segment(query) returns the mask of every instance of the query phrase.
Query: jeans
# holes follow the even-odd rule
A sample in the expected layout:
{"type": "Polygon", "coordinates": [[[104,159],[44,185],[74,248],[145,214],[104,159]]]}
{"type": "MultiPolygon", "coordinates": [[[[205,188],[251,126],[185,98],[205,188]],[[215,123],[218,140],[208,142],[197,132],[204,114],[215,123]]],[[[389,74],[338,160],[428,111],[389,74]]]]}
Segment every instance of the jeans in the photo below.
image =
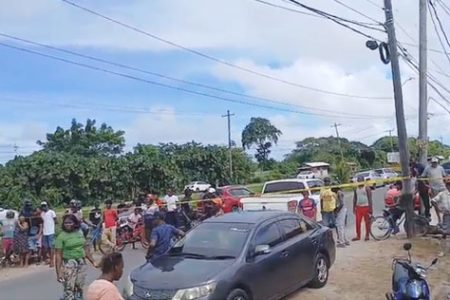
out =
{"type": "Polygon", "coordinates": [[[334,228],[336,226],[336,222],[335,213],[333,212],[322,212],[322,220],[324,225],[330,228],[334,228]]]}
{"type": "Polygon", "coordinates": [[[344,244],[349,242],[349,241],[346,235],[345,228],[346,219],[347,213],[347,208],[343,207],[342,207],[340,211],[337,213],[336,218],[336,226],[338,238],[338,244],[344,244]]]}

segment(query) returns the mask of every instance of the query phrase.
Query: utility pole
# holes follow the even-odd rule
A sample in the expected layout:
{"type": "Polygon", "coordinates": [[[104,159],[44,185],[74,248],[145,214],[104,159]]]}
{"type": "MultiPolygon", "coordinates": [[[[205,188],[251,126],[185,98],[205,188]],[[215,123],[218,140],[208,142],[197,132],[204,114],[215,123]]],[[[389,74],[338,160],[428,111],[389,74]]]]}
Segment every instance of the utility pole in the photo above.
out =
{"type": "Polygon", "coordinates": [[[427,90],[427,0],[420,0],[419,3],[419,134],[418,138],[419,148],[419,161],[422,165],[426,165],[428,153],[428,135],[427,130],[428,116],[427,105],[428,107],[427,90]]]}
{"type": "Polygon", "coordinates": [[[233,181],[233,175],[232,156],[232,149],[231,130],[231,116],[234,116],[234,114],[231,114],[229,110],[227,110],[227,114],[226,115],[222,115],[222,117],[226,117],[227,118],[228,126],[228,139],[229,157],[229,171],[230,181],[233,181]]]}
{"type": "Polygon", "coordinates": [[[385,25],[387,30],[388,38],[388,45],[390,54],[392,74],[394,94],[396,117],[399,152],[400,156],[400,161],[403,179],[403,193],[401,199],[401,205],[405,208],[407,233],[408,238],[411,238],[414,234],[414,229],[412,220],[414,216],[413,203],[411,184],[409,166],[409,155],[407,139],[407,133],[405,121],[403,102],[402,86],[399,62],[398,57],[396,33],[395,32],[392,3],[391,0],[384,0],[386,23],[385,25]]]}
{"type": "Polygon", "coordinates": [[[344,158],[342,146],[339,134],[338,127],[343,125],[341,124],[334,123],[331,127],[334,127],[336,132],[336,136],[338,141],[341,157],[342,163],[344,160],[344,158]]]}
{"type": "Polygon", "coordinates": [[[394,152],[394,145],[392,136],[392,132],[395,130],[393,129],[385,131],[388,132],[390,137],[391,151],[394,152]]]}

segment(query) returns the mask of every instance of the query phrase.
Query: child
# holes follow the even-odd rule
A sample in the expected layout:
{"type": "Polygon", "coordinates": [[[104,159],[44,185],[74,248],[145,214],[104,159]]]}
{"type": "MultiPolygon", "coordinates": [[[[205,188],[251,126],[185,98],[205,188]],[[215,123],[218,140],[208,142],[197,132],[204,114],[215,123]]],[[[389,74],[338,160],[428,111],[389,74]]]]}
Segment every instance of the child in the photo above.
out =
{"type": "Polygon", "coordinates": [[[6,214],[6,220],[0,222],[1,227],[1,231],[3,235],[2,240],[2,246],[3,252],[8,262],[9,260],[10,263],[10,256],[12,252],[14,236],[15,226],[15,219],[14,221],[15,213],[12,211],[8,211],[6,214]]]}
{"type": "Polygon", "coordinates": [[[304,191],[302,193],[303,195],[303,199],[299,202],[299,206],[298,210],[299,214],[300,214],[312,220],[316,221],[317,207],[317,205],[314,200],[309,197],[309,191],[304,191]]]}

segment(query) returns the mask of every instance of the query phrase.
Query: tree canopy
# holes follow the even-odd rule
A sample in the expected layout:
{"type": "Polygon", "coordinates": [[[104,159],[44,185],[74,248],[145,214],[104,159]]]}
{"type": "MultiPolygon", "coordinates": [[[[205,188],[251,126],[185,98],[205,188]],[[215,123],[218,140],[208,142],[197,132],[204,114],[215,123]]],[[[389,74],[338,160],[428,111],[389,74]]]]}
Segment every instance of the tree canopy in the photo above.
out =
{"type": "Polygon", "coordinates": [[[278,142],[278,138],[282,135],[281,131],[273,125],[266,118],[251,118],[250,122],[244,129],[242,133],[242,144],[244,148],[249,149],[254,145],[257,147],[255,157],[260,164],[264,167],[270,153],[270,148],[272,147],[272,143],[276,144],[278,142]]]}
{"type": "MultiPolygon", "coordinates": [[[[139,144],[134,147],[133,151],[125,154],[122,153],[124,145],[123,131],[116,131],[103,123],[99,129],[95,125],[95,120],[87,120],[86,125],[73,120],[70,129],[58,128],[55,133],[47,135],[47,142],[41,142],[43,149],[25,157],[19,156],[0,167],[0,206],[18,207],[23,198],[27,197],[39,201],[46,200],[55,206],[73,199],[79,199],[85,204],[98,200],[114,199],[118,201],[128,201],[135,200],[139,194],[154,191],[165,193],[170,187],[180,191],[189,181],[201,180],[220,185],[232,183],[228,175],[228,147],[212,145],[203,145],[199,143],[146,145],[139,144]]],[[[244,149],[232,149],[233,163],[233,183],[245,183],[252,174],[253,164],[244,149]]]]}

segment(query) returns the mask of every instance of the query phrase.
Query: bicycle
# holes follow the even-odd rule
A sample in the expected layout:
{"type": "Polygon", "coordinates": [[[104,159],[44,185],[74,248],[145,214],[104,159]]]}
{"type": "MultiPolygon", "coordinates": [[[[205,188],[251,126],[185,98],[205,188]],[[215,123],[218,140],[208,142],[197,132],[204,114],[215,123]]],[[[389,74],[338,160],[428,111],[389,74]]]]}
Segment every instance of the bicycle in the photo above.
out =
{"type": "Polygon", "coordinates": [[[133,230],[126,221],[120,225],[117,230],[116,244],[116,248],[119,252],[123,250],[127,244],[132,243],[134,250],[135,248],[135,243],[140,242],[143,248],[146,249],[149,247],[149,243],[142,238],[144,229],[145,230],[143,222],[138,222],[133,230]]]}
{"type": "MultiPolygon", "coordinates": [[[[404,223],[406,218],[404,212],[402,215],[397,221],[395,227],[392,213],[388,209],[384,209],[382,215],[372,218],[371,223],[371,228],[370,233],[373,238],[378,241],[386,239],[390,237],[392,233],[404,223]]],[[[419,236],[425,236],[429,231],[430,226],[429,221],[426,217],[418,215],[414,215],[413,220],[414,228],[414,232],[419,236]]]]}

